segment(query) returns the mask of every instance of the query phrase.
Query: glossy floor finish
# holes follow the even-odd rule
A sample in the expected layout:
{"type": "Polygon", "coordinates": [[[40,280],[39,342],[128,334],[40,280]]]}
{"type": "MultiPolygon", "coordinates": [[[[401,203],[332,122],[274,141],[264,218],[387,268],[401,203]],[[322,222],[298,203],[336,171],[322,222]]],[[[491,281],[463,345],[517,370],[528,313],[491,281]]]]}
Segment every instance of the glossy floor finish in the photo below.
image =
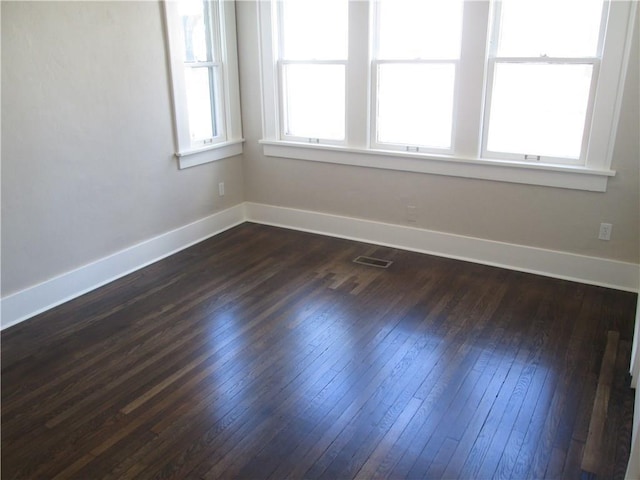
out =
{"type": "Polygon", "coordinates": [[[636,295],[490,267],[247,223],[3,332],[2,337],[2,478],[327,478],[580,478],[580,466],[608,330],[619,331],[620,338],[599,473],[601,477],[623,476],[629,451],[632,393],[626,384],[636,295]],[[394,261],[388,269],[355,264],[351,260],[360,255],[394,261]]]}

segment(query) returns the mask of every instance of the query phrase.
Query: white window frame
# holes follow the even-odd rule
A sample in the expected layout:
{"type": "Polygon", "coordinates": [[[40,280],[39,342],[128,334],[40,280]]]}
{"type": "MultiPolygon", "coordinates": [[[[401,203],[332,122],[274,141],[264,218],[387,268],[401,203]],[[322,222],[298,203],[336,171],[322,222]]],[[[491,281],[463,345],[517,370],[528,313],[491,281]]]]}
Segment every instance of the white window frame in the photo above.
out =
{"type": "MultiPolygon", "coordinates": [[[[444,155],[452,155],[455,149],[456,127],[455,118],[458,113],[458,91],[461,62],[461,52],[457,58],[443,58],[433,59],[429,58],[409,59],[388,59],[380,57],[378,38],[374,35],[379,29],[379,2],[372,4],[371,13],[373,19],[371,30],[372,55],[370,76],[371,80],[370,115],[370,144],[372,149],[379,150],[396,150],[402,152],[429,153],[444,155]],[[377,137],[378,120],[377,119],[378,99],[376,94],[379,82],[379,67],[386,64],[409,65],[425,65],[444,64],[453,65],[454,69],[453,104],[453,111],[450,144],[450,148],[440,148],[417,145],[394,144],[385,142],[378,142],[377,137]]],[[[474,37],[474,45],[477,37],[474,37]]]]}
{"type": "Polygon", "coordinates": [[[215,117],[217,133],[212,139],[202,142],[192,142],[189,132],[188,108],[184,74],[185,68],[183,32],[181,28],[177,1],[164,1],[165,21],[169,60],[174,120],[174,132],[178,165],[182,169],[215,161],[241,154],[243,150],[243,144],[241,120],[235,18],[235,5],[233,0],[208,0],[211,16],[211,47],[216,52],[214,62],[201,62],[197,68],[210,68],[214,74],[214,84],[212,113],[215,117]]]}
{"type": "Polygon", "coordinates": [[[294,142],[305,142],[318,144],[337,145],[346,145],[346,140],[340,140],[312,137],[303,137],[289,134],[286,130],[285,112],[287,108],[286,104],[285,85],[284,79],[285,75],[284,71],[287,65],[337,65],[344,66],[346,73],[347,64],[347,60],[318,60],[311,59],[307,60],[278,60],[279,90],[282,103],[282,115],[280,115],[280,122],[279,129],[283,140],[294,142]]]}
{"type": "MultiPolygon", "coordinates": [[[[278,51],[277,60],[277,68],[280,106],[279,110],[281,114],[278,117],[279,121],[278,125],[281,138],[286,141],[317,144],[334,145],[346,145],[346,123],[345,126],[345,140],[340,140],[312,137],[302,137],[288,134],[286,130],[286,109],[287,111],[285,88],[285,76],[284,71],[287,65],[339,65],[345,67],[345,78],[348,71],[348,60],[342,59],[324,59],[320,60],[312,58],[298,59],[282,59],[285,49],[282,35],[278,35],[276,42],[278,51]]],[[[273,18],[276,22],[283,17],[283,6],[282,2],[274,2],[273,18]]],[[[345,115],[347,110],[346,97],[345,99],[345,115]]]]}
{"type": "MultiPolygon", "coordinates": [[[[499,20],[502,1],[497,1],[493,3],[492,21],[494,27],[492,31],[488,51],[485,108],[482,147],[482,158],[504,159],[528,162],[537,162],[573,165],[589,165],[587,154],[590,142],[590,127],[593,118],[595,94],[598,89],[598,82],[607,22],[607,18],[602,15],[597,47],[595,56],[587,57],[521,57],[499,56],[497,52],[499,41],[499,20]],[[561,157],[549,157],[530,155],[519,155],[511,153],[492,151],[488,149],[488,138],[490,113],[496,64],[535,64],[542,65],[546,64],[561,65],[592,65],[591,83],[581,146],[581,153],[579,158],[573,159],[561,157]]],[[[606,13],[609,9],[609,2],[605,1],[602,8],[606,13]]]]}
{"type": "MultiPolygon", "coordinates": [[[[450,139],[450,147],[445,147],[439,148],[416,144],[404,144],[378,141],[377,136],[378,120],[377,122],[379,104],[378,99],[374,93],[372,93],[372,102],[370,122],[371,148],[378,150],[392,150],[421,153],[449,154],[453,153],[455,133],[455,120],[452,121],[452,125],[450,139]]],[[[434,65],[438,64],[447,65],[453,65],[454,69],[453,104],[454,118],[456,109],[457,99],[456,85],[458,84],[459,71],[460,67],[458,59],[448,59],[428,60],[424,59],[406,60],[373,59],[372,64],[371,81],[372,85],[371,90],[376,93],[378,89],[380,74],[380,66],[385,65],[434,65]]]]}
{"type": "Polygon", "coordinates": [[[271,156],[404,171],[435,174],[602,192],[606,191],[608,178],[615,175],[611,164],[636,12],[636,2],[611,1],[603,52],[598,73],[597,89],[594,94],[592,119],[589,131],[589,142],[584,164],[579,165],[498,158],[483,151],[483,121],[489,59],[487,41],[491,10],[489,1],[465,1],[461,57],[456,77],[452,153],[441,154],[433,152],[392,150],[387,146],[373,144],[372,119],[374,65],[371,54],[372,6],[370,2],[350,1],[349,58],[347,65],[347,138],[344,145],[292,141],[282,137],[280,127],[277,33],[272,31],[276,0],[259,2],[263,100],[263,151],[266,156],[271,156]],[[487,19],[478,23],[477,18],[487,19]]]}
{"type": "Polygon", "coordinates": [[[490,113],[493,88],[487,87],[485,105],[484,123],[482,147],[482,158],[502,159],[526,162],[539,162],[555,164],[578,165],[587,165],[586,157],[590,140],[589,129],[593,116],[593,105],[597,88],[597,82],[600,63],[600,59],[596,57],[568,58],[549,57],[545,58],[523,57],[496,57],[492,55],[488,60],[487,77],[487,85],[493,85],[496,64],[521,64],[538,65],[542,64],[565,65],[592,65],[591,82],[581,146],[581,152],[580,157],[575,159],[563,157],[545,156],[530,154],[521,155],[507,152],[492,151],[488,149],[488,138],[490,113]]]}

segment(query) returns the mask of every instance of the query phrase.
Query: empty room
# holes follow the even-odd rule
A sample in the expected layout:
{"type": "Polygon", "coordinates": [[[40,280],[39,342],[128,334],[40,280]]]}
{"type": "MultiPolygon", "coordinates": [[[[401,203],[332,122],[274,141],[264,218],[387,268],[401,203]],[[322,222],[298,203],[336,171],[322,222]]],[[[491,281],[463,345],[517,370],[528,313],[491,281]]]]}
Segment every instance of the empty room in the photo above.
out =
{"type": "Polygon", "coordinates": [[[640,478],[640,305],[640,5],[632,0],[110,0],[104,1],[1,1],[1,474],[3,479],[197,479],[546,478],[575,479],[640,478]]]}

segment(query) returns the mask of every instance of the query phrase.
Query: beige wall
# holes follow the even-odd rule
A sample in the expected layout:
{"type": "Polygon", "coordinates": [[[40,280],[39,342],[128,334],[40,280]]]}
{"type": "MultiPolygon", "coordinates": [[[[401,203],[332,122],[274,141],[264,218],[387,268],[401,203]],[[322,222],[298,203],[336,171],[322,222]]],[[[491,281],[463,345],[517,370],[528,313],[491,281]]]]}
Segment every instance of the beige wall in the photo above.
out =
{"type": "Polygon", "coordinates": [[[2,296],[7,295],[186,224],[244,200],[241,157],[179,171],[175,160],[169,86],[163,36],[163,13],[159,2],[1,2],[2,28],[2,296]],[[217,182],[225,181],[226,196],[217,197],[217,182]]]}
{"type": "Polygon", "coordinates": [[[427,229],[493,240],[638,263],[639,255],[639,176],[638,39],[636,35],[631,67],[624,96],[624,106],[614,155],[613,168],[619,173],[610,181],[607,193],[597,193],[423,174],[265,157],[256,142],[261,136],[261,116],[256,7],[256,2],[239,2],[237,8],[244,130],[247,141],[244,158],[246,193],[249,201],[355,217],[397,224],[405,224],[406,204],[417,205],[417,223],[412,225],[427,229]],[[600,222],[613,223],[612,241],[604,242],[597,239],[600,222]]]}

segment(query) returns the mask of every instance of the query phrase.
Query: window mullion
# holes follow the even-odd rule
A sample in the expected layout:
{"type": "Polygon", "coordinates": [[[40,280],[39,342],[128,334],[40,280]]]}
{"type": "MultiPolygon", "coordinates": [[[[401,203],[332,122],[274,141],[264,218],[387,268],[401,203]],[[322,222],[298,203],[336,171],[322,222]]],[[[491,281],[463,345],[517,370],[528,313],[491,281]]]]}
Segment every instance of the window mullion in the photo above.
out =
{"type": "Polygon", "coordinates": [[[352,147],[365,148],[369,147],[369,83],[369,76],[370,54],[369,48],[370,28],[371,2],[349,1],[349,40],[348,61],[346,69],[346,144],[352,147]]]}
{"type": "Polygon", "coordinates": [[[262,127],[263,136],[268,139],[281,139],[280,132],[282,131],[280,110],[281,93],[279,89],[281,84],[281,76],[279,60],[279,52],[281,48],[279,16],[278,14],[279,2],[257,2],[258,14],[260,21],[261,70],[262,92],[262,106],[263,110],[262,127]]]}
{"type": "Polygon", "coordinates": [[[468,1],[464,3],[461,53],[456,76],[456,103],[454,107],[453,151],[459,156],[469,158],[479,158],[481,149],[483,113],[483,105],[485,69],[485,60],[487,56],[487,39],[490,14],[490,7],[489,2],[482,2],[468,1]]]}

